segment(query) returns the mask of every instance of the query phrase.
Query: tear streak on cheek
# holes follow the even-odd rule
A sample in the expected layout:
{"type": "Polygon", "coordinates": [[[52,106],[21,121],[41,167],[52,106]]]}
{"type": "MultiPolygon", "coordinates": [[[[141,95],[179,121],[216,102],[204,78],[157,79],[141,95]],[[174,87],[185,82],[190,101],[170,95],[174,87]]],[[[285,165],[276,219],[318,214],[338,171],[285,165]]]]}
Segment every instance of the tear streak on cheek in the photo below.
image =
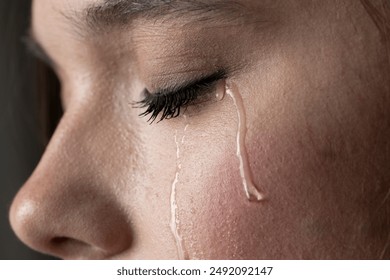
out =
{"type": "MultiPolygon", "coordinates": [[[[218,157],[214,157],[205,176],[193,178],[197,186],[186,190],[179,198],[180,204],[187,207],[180,207],[181,230],[185,246],[190,259],[247,259],[295,257],[300,254],[298,250],[301,237],[295,233],[300,231],[301,224],[294,200],[294,196],[289,197],[289,193],[295,191],[286,189],[287,184],[279,186],[272,184],[267,171],[270,167],[270,158],[266,158],[263,146],[253,143],[248,146],[249,161],[253,172],[254,182],[264,190],[266,199],[258,202],[249,201],[243,188],[238,159],[233,145],[226,149],[218,157]]],[[[276,156],[278,153],[277,149],[270,152],[276,156]]]]}
{"type": "Polygon", "coordinates": [[[232,150],[215,162],[207,176],[200,178],[196,178],[197,182],[195,188],[190,189],[188,194],[181,196],[180,200],[182,205],[187,205],[187,207],[180,209],[180,220],[182,224],[182,234],[185,246],[191,259],[245,259],[257,257],[258,245],[256,245],[258,238],[255,234],[261,226],[261,212],[264,207],[263,202],[250,202],[247,198],[242,186],[242,179],[240,173],[238,160],[234,150],[232,150]]]}

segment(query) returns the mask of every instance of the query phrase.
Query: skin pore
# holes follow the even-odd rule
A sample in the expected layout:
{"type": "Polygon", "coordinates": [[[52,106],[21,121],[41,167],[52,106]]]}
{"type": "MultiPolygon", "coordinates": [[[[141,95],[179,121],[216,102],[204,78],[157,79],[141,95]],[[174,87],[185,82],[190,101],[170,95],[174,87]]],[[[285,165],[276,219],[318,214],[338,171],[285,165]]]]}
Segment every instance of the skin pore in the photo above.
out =
{"type": "MultiPolygon", "coordinates": [[[[67,259],[174,259],[179,257],[177,245],[170,226],[172,184],[176,189],[176,224],[186,258],[195,259],[374,259],[390,257],[390,126],[389,65],[387,49],[382,33],[363,5],[356,0],[330,1],[305,0],[167,1],[113,1],[33,0],[32,36],[50,59],[61,82],[64,114],[37,168],[16,196],[10,211],[11,225],[20,239],[35,250],[67,259]],[[152,94],[182,86],[221,71],[226,74],[198,101],[193,103],[176,118],[148,123],[148,117],[138,117],[146,110],[133,105],[143,99],[146,91],[152,94]],[[246,115],[246,147],[253,179],[265,198],[259,202],[249,202],[244,192],[236,153],[237,111],[229,95],[218,101],[215,96],[219,83],[234,85],[234,92],[242,97],[246,115]]],[[[371,1],[374,7],[382,7],[382,1],[371,1]]]]}

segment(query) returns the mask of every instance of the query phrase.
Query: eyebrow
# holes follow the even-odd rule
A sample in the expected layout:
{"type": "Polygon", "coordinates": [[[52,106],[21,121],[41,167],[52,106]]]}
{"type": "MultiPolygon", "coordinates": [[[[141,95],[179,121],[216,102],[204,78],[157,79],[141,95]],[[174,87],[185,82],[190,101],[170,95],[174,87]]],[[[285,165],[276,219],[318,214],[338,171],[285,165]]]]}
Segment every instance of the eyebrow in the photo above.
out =
{"type": "MultiPolygon", "coordinates": [[[[228,21],[230,22],[241,18],[248,15],[248,9],[240,2],[236,0],[133,0],[104,0],[99,4],[93,4],[80,11],[74,11],[62,12],[63,17],[71,22],[72,26],[76,28],[76,34],[83,36],[88,36],[103,33],[117,27],[127,27],[133,20],[141,18],[154,22],[158,20],[170,20],[186,18],[187,20],[200,23],[228,21]]],[[[55,69],[56,65],[41,45],[39,40],[36,37],[32,26],[23,40],[29,51],[38,58],[50,66],[55,69]]]]}
{"type": "Polygon", "coordinates": [[[67,16],[82,33],[93,33],[105,31],[115,27],[128,26],[133,20],[141,18],[153,22],[160,20],[186,19],[190,21],[202,23],[209,21],[236,20],[244,15],[245,6],[237,0],[143,0],[104,0],[102,3],[89,6],[80,12],[76,12],[67,16]]]}

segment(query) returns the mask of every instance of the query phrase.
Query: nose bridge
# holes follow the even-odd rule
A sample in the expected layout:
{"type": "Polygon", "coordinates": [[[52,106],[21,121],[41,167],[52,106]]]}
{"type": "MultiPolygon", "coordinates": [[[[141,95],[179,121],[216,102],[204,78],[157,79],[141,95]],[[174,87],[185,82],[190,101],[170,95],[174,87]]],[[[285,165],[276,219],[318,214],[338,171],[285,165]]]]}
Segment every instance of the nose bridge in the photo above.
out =
{"type": "Polygon", "coordinates": [[[89,104],[85,104],[67,112],[62,119],[39,164],[32,175],[19,192],[15,199],[11,208],[10,215],[11,224],[19,238],[32,248],[47,253],[56,255],[62,258],[101,258],[118,253],[131,245],[131,235],[127,216],[117,200],[113,188],[109,186],[109,180],[105,180],[105,167],[110,165],[106,147],[112,141],[113,133],[110,133],[110,125],[105,121],[109,112],[105,111],[105,118],[98,113],[103,111],[89,104]]]}

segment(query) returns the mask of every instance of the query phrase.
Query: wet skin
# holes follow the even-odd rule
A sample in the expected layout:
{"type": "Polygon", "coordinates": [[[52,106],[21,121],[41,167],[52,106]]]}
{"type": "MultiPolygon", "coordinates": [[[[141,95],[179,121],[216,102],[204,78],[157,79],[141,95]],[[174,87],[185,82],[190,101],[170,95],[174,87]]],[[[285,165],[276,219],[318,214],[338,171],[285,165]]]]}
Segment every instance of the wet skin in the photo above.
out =
{"type": "MultiPolygon", "coordinates": [[[[11,225],[20,239],[34,249],[66,259],[90,258],[159,259],[178,259],[177,245],[170,226],[172,211],[171,190],[176,178],[177,228],[186,257],[193,259],[372,259],[390,257],[389,241],[390,133],[389,62],[385,37],[362,3],[354,0],[334,1],[268,1],[240,0],[230,9],[220,7],[208,12],[184,8],[178,13],[163,8],[158,14],[168,13],[163,19],[150,12],[146,18],[138,13],[131,21],[120,17],[112,20],[93,7],[85,14],[84,9],[102,2],[93,0],[81,1],[33,0],[33,34],[52,61],[62,86],[61,94],[65,113],[37,168],[16,196],[10,211],[11,225]],[[265,198],[259,202],[249,202],[244,191],[237,154],[237,109],[231,97],[216,100],[216,88],[209,91],[202,102],[194,102],[178,117],[148,124],[147,119],[137,116],[146,110],[133,107],[134,101],[142,101],[146,89],[153,94],[163,88],[176,87],[222,70],[227,74],[219,80],[235,85],[236,93],[241,96],[246,114],[246,147],[253,180],[265,198]],[[175,140],[180,139],[180,167],[178,171],[177,144],[175,140]]],[[[379,11],[382,1],[369,1],[379,11]]]]}

